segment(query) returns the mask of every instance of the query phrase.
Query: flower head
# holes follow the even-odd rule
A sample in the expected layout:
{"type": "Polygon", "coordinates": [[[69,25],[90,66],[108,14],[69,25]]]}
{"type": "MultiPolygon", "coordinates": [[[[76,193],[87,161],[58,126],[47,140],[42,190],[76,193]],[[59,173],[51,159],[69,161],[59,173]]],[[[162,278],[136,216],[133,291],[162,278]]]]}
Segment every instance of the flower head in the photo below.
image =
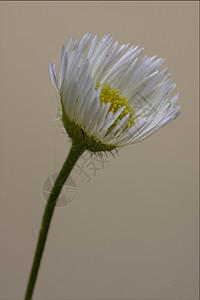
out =
{"type": "Polygon", "coordinates": [[[166,124],[170,122],[180,114],[180,106],[174,106],[179,96],[177,93],[170,101],[169,96],[171,92],[175,87],[170,74],[167,74],[167,68],[159,73],[159,68],[165,59],[156,59],[156,56],[150,57],[145,56],[143,59],[139,60],[142,50],[128,44],[118,47],[118,42],[113,43],[113,38],[107,34],[98,42],[97,34],[92,38],[91,34],[86,33],[83,37],[80,42],[69,39],[67,45],[62,48],[61,62],[58,75],[57,77],[55,65],[50,62],[49,69],[52,81],[60,96],[62,108],[62,119],[65,129],[75,144],[85,144],[87,149],[94,152],[107,151],[129,144],[135,143],[142,140],[150,135],[166,124]]]}

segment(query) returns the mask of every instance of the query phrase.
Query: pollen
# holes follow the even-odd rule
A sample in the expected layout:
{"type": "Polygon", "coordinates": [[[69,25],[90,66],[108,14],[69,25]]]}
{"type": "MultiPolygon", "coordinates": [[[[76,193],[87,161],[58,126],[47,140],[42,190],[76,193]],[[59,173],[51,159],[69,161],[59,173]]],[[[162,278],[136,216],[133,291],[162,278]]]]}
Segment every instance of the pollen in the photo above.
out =
{"type": "MultiPolygon", "coordinates": [[[[111,131],[120,121],[125,115],[129,113],[129,120],[124,130],[128,128],[130,128],[135,124],[134,120],[135,118],[134,113],[133,106],[129,104],[129,99],[128,97],[124,97],[120,94],[120,90],[119,89],[115,90],[109,86],[111,85],[107,83],[103,85],[102,90],[100,96],[100,103],[103,104],[110,102],[111,104],[109,110],[113,112],[113,114],[117,112],[122,106],[126,106],[118,118],[111,127],[109,131],[111,131]]],[[[96,85],[97,90],[100,85],[99,81],[96,85]]]]}

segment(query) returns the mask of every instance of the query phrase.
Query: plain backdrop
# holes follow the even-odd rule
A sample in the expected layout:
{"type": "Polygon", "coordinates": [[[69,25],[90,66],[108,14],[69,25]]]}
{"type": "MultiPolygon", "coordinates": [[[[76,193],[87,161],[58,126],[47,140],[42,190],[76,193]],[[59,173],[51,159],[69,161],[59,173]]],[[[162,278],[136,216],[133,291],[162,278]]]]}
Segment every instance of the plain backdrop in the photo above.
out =
{"type": "Polygon", "coordinates": [[[63,300],[72,299],[123,299],[191,300],[198,299],[198,3],[194,1],[161,2],[157,1],[125,2],[21,2],[0,2],[0,136],[1,140],[0,153],[0,183],[1,203],[0,212],[1,256],[1,277],[0,300],[23,299],[45,203],[42,192],[45,179],[59,171],[70,148],[70,142],[62,130],[60,121],[55,121],[59,113],[59,98],[51,83],[48,71],[49,61],[59,64],[62,44],[66,44],[69,37],[81,38],[85,32],[98,33],[100,38],[106,33],[113,35],[120,45],[129,42],[144,48],[143,53],[151,56],[155,55],[166,58],[163,68],[168,67],[174,81],[177,85],[174,93],[180,92],[179,104],[182,108],[182,114],[174,121],[144,141],[120,150],[118,157],[108,156],[103,163],[95,161],[98,170],[94,171],[93,161],[80,158],[79,165],[84,165],[84,174],[76,166],[71,175],[77,188],[77,192],[72,202],[56,209],[52,223],[33,299],[63,300]]]}

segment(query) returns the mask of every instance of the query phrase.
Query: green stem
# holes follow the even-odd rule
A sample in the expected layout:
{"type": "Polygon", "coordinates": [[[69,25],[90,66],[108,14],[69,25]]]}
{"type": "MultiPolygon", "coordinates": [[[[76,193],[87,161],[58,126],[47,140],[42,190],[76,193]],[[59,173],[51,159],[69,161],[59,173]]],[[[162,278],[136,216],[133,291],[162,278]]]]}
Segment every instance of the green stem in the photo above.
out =
{"type": "Polygon", "coordinates": [[[29,279],[25,296],[24,300],[31,300],[33,293],[38,273],[46,241],[51,220],[53,215],[57,200],[64,184],[78,159],[85,150],[85,147],[79,147],[73,144],[72,145],[70,151],[64,164],[55,182],[51,192],[48,199],[44,213],[38,239],[31,271],[29,279]]]}

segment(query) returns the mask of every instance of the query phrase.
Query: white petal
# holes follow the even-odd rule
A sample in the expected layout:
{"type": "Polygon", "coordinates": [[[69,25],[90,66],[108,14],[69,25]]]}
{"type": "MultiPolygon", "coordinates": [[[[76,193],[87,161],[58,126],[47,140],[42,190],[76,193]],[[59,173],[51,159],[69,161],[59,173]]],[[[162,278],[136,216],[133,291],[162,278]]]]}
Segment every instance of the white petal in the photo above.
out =
{"type": "Polygon", "coordinates": [[[85,128],[86,131],[89,135],[89,130],[88,130],[90,125],[92,121],[95,117],[98,110],[100,106],[99,100],[96,96],[93,100],[91,105],[89,109],[86,114],[86,118],[85,125],[84,124],[84,120],[82,123],[85,128]]]}
{"type": "MultiPolygon", "coordinates": [[[[113,129],[108,135],[107,134],[105,138],[104,138],[106,142],[112,139],[113,139],[113,138],[114,134],[116,139],[124,129],[127,124],[129,120],[129,115],[131,114],[126,114],[120,121],[113,129]],[[116,133],[117,131],[117,135],[116,133]]],[[[115,140],[111,140],[113,141],[115,140]]]]}
{"type": "Polygon", "coordinates": [[[120,108],[119,108],[115,114],[114,113],[111,119],[110,117],[107,123],[105,121],[104,124],[105,124],[103,128],[102,129],[103,133],[104,131],[103,137],[107,132],[107,131],[110,127],[118,118],[124,109],[126,107],[124,106],[120,108]]]}
{"type": "Polygon", "coordinates": [[[64,94],[66,91],[67,77],[68,61],[67,53],[65,53],[63,57],[63,60],[61,68],[60,79],[60,90],[61,94],[64,94]]]}
{"type": "Polygon", "coordinates": [[[93,133],[97,138],[98,136],[98,135],[101,129],[104,124],[105,119],[111,104],[109,101],[108,103],[101,105],[102,109],[101,114],[99,118],[99,120],[95,130],[93,133]]]}
{"type": "Polygon", "coordinates": [[[52,82],[57,91],[59,90],[58,85],[56,73],[52,62],[50,62],[49,65],[49,70],[52,82]]]}

